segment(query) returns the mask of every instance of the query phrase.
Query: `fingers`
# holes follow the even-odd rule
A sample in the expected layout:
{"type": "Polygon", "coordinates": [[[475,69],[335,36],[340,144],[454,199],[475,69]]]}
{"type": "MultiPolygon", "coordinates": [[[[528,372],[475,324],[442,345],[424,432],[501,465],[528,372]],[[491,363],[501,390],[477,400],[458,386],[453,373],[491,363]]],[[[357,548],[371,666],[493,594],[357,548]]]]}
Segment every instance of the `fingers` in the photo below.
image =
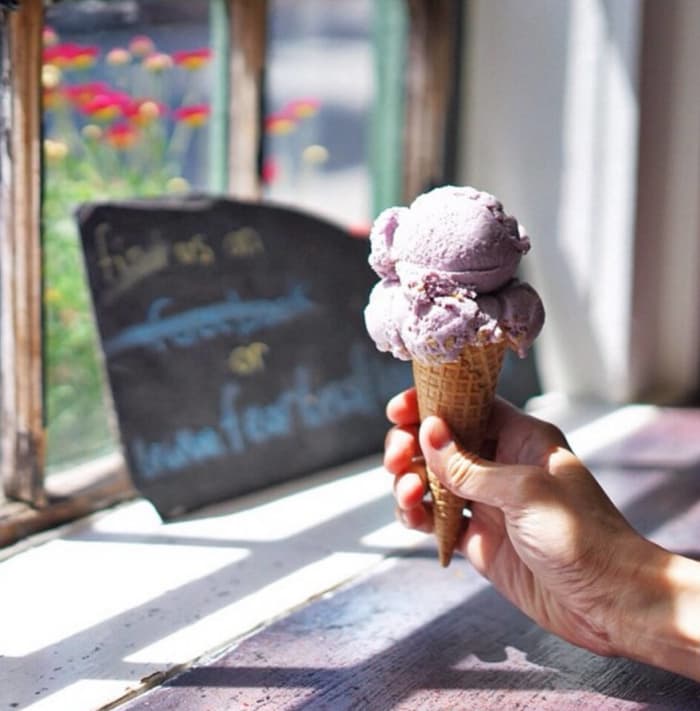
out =
{"type": "Polygon", "coordinates": [[[421,463],[415,463],[414,470],[396,477],[394,481],[394,495],[399,508],[406,510],[413,508],[421,504],[424,496],[427,490],[427,479],[425,471],[425,465],[421,463]]]}
{"type": "Polygon", "coordinates": [[[433,522],[432,507],[428,504],[425,504],[406,510],[397,507],[396,514],[399,521],[408,528],[420,531],[426,533],[432,533],[434,527],[433,522]]]}
{"type": "Polygon", "coordinates": [[[432,506],[423,500],[427,489],[427,478],[424,464],[416,463],[414,467],[417,471],[412,471],[396,477],[394,483],[394,494],[397,505],[396,511],[398,519],[407,527],[428,533],[432,532],[433,528],[432,506]]]}
{"type": "Polygon", "coordinates": [[[404,473],[410,469],[415,458],[420,454],[418,442],[418,428],[416,424],[412,426],[397,426],[389,430],[385,439],[384,458],[384,466],[391,473],[396,475],[404,473]]]}
{"type": "Polygon", "coordinates": [[[525,485],[541,476],[543,471],[536,467],[524,465],[506,465],[483,459],[462,449],[454,440],[449,428],[442,419],[435,417],[428,417],[420,428],[419,437],[421,446],[427,465],[446,487],[464,499],[476,501],[501,508],[509,504],[521,504],[525,485]]]}
{"type": "MultiPolygon", "coordinates": [[[[427,476],[423,459],[419,457],[418,428],[416,424],[403,426],[395,426],[388,432],[385,440],[384,467],[395,476],[393,489],[397,507],[397,518],[407,527],[426,532],[432,531],[432,513],[423,501],[427,486],[427,476]]],[[[401,402],[405,394],[403,392],[399,397],[399,409],[404,406],[401,402]]]]}
{"type": "Polygon", "coordinates": [[[388,403],[386,409],[387,418],[394,424],[402,426],[411,425],[416,425],[419,421],[416,388],[410,388],[393,397],[388,403]]]}

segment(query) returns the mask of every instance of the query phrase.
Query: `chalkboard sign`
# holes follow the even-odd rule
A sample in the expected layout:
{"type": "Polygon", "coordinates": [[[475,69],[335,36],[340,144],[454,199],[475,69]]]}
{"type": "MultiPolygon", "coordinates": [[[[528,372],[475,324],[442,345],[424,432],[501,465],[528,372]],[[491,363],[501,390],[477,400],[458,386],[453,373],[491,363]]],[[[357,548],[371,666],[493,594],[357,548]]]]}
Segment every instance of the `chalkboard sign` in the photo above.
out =
{"type": "Polygon", "coordinates": [[[136,486],[165,517],[380,450],[387,427],[384,411],[386,399],[411,383],[410,366],[377,351],[365,332],[362,313],[375,278],[367,263],[368,241],[351,237],[342,228],[300,212],[276,206],[204,197],[84,205],[77,211],[84,256],[124,453],[136,486]]]}

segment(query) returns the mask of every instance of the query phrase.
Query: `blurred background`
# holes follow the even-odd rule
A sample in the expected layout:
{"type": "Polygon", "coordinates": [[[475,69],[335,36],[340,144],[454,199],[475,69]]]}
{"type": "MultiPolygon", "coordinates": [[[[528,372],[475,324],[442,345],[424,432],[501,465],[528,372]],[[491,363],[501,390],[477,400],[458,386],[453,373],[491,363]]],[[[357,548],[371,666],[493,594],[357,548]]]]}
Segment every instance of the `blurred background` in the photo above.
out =
{"type": "MultiPolygon", "coordinates": [[[[523,274],[542,293],[548,321],[532,355],[525,361],[507,359],[500,392],[520,404],[537,395],[611,402],[697,402],[700,367],[700,216],[698,212],[700,157],[700,93],[694,73],[700,64],[700,3],[690,0],[459,0],[449,3],[458,22],[457,57],[443,77],[454,97],[445,129],[442,178],[493,192],[526,227],[534,243],[523,274]]],[[[226,64],[230,41],[222,21],[222,0],[68,0],[47,6],[44,36],[44,227],[48,469],[55,472],[116,447],[73,213],[78,202],[109,197],[226,190],[221,158],[226,132],[226,64]]],[[[401,0],[269,0],[259,167],[264,199],[303,208],[364,235],[381,208],[411,200],[402,187],[406,81],[412,3],[401,0]]]]}
{"type": "MultiPolygon", "coordinates": [[[[55,471],[114,449],[109,407],[73,212],[76,205],[86,200],[195,191],[224,192],[225,184],[216,161],[224,149],[216,114],[225,93],[227,38],[221,27],[221,2],[202,0],[180,3],[169,0],[76,0],[46,7],[44,66],[45,193],[44,199],[46,358],[49,469],[55,471]]],[[[405,23],[400,6],[384,8],[370,0],[306,1],[272,0],[268,9],[264,104],[260,166],[264,198],[310,211],[365,234],[374,215],[371,146],[375,91],[375,57],[389,41],[402,43],[405,23]],[[397,17],[393,38],[377,37],[375,28],[393,14],[397,17]]]]}

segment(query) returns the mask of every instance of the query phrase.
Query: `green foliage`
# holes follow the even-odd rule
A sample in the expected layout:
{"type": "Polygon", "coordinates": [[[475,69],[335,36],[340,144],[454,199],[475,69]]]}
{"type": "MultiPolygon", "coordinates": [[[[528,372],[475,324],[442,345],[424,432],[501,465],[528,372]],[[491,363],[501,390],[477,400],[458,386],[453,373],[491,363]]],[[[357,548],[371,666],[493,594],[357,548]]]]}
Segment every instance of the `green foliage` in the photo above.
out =
{"type": "Polygon", "coordinates": [[[156,195],[189,189],[182,173],[193,132],[206,123],[208,105],[192,103],[193,92],[172,92],[168,72],[180,72],[180,86],[198,85],[198,80],[182,82],[207,63],[210,52],[205,49],[179,53],[173,57],[157,52],[148,37],[135,37],[129,49],[118,49],[108,52],[100,66],[100,49],[68,43],[58,44],[58,36],[47,27],[43,74],[45,115],[43,223],[45,405],[49,472],[113,450],[115,443],[101,353],[74,214],[77,205],[97,200],[156,195]],[[106,71],[114,83],[98,81],[91,74],[98,70],[106,71]],[[165,98],[178,103],[166,103],[165,98]]]}
{"type": "Polygon", "coordinates": [[[65,207],[95,198],[90,185],[84,182],[66,182],[49,175],[45,187],[44,210],[44,277],[46,286],[44,295],[46,410],[49,463],[53,467],[97,455],[112,448],[114,444],[108,423],[107,409],[103,404],[104,386],[96,334],[75,223],[65,207]]]}

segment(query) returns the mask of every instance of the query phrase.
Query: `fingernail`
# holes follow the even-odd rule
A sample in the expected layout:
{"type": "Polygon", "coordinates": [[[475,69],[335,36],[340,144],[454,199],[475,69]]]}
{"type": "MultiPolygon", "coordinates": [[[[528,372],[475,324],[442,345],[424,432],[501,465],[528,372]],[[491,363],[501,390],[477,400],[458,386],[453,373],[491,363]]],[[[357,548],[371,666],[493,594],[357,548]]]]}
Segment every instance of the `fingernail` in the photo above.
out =
{"type": "Polygon", "coordinates": [[[434,449],[441,450],[449,446],[453,441],[452,434],[449,428],[444,421],[436,417],[431,417],[427,434],[428,442],[434,449]]]}

